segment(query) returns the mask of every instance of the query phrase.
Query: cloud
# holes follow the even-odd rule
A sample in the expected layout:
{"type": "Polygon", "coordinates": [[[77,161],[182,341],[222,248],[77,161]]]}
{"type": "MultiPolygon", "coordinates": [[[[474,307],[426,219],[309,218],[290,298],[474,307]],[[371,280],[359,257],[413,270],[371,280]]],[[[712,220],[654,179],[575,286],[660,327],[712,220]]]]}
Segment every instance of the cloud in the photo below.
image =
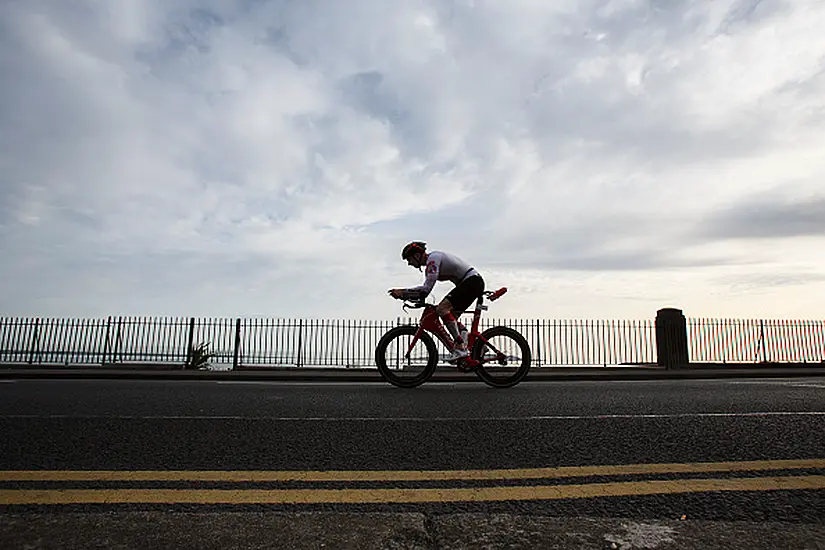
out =
{"type": "MultiPolygon", "coordinates": [[[[384,294],[386,287],[416,283],[418,277],[397,260],[399,246],[414,238],[464,255],[497,282],[519,281],[504,307],[511,315],[537,315],[566,302],[559,314],[636,316],[655,311],[657,299],[689,303],[699,310],[742,306],[719,298],[742,271],[757,270],[765,282],[797,270],[814,275],[824,268],[814,257],[822,234],[822,141],[825,136],[825,8],[815,0],[723,0],[710,3],[629,0],[394,2],[325,2],[124,0],[118,3],[6,2],[0,6],[0,213],[0,308],[12,314],[42,314],[216,311],[230,316],[280,311],[286,316],[383,317],[397,313],[384,294]],[[794,242],[781,253],[758,244],[777,237],[794,242]],[[600,288],[596,294],[576,283],[578,277],[600,288]]],[[[813,314],[824,302],[798,300],[795,311],[813,314]]]]}
{"type": "Polygon", "coordinates": [[[792,286],[797,287],[804,287],[812,283],[820,283],[825,282],[825,274],[817,273],[773,273],[764,275],[745,275],[724,277],[720,282],[729,286],[737,291],[746,293],[756,291],[762,291],[766,289],[773,289],[792,286]]]}
{"type": "Polygon", "coordinates": [[[809,198],[799,199],[788,198],[778,193],[774,193],[752,198],[746,202],[734,205],[714,215],[707,225],[706,233],[710,238],[721,239],[757,239],[811,237],[825,237],[825,196],[813,196],[809,198]]]}

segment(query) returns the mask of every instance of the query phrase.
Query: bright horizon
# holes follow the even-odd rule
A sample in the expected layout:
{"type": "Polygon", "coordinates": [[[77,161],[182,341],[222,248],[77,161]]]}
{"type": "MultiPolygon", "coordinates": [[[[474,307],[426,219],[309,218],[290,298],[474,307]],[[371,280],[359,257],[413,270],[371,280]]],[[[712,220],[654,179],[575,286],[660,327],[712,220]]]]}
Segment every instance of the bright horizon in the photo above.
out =
{"type": "MultiPolygon", "coordinates": [[[[405,314],[386,289],[420,284],[423,276],[399,259],[402,246],[413,239],[464,258],[483,274],[489,291],[506,285],[511,291],[486,312],[492,317],[536,319],[653,319],[660,308],[677,307],[689,318],[824,319],[825,313],[825,5],[821,1],[743,0],[653,2],[638,0],[399,1],[133,0],[70,3],[54,1],[0,3],[0,316],[41,317],[169,316],[347,319],[391,319],[405,314]]],[[[440,299],[452,286],[440,282],[429,299],[440,299]]]]}

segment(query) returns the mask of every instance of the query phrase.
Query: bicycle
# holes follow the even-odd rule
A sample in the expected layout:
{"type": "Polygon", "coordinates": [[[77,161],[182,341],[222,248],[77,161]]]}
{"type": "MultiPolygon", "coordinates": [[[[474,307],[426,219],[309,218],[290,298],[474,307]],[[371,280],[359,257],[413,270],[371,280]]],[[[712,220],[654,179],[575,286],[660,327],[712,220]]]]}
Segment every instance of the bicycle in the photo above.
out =
{"type": "MultiPolygon", "coordinates": [[[[403,307],[405,311],[409,309],[424,309],[419,324],[400,325],[391,329],[381,337],[376,347],[375,357],[379,372],[386,381],[398,387],[407,388],[417,387],[427,381],[435,371],[440,359],[433,335],[451,352],[456,344],[438,315],[434,304],[405,301],[403,307]]],[[[486,296],[492,303],[508,291],[503,287],[495,291],[485,291],[477,300],[471,327],[468,333],[468,344],[469,356],[453,362],[458,370],[465,372],[473,372],[488,385],[497,388],[509,388],[521,382],[527,374],[531,365],[531,350],[527,341],[517,330],[504,326],[495,326],[478,332],[482,312],[489,308],[483,303],[486,296]]]]}

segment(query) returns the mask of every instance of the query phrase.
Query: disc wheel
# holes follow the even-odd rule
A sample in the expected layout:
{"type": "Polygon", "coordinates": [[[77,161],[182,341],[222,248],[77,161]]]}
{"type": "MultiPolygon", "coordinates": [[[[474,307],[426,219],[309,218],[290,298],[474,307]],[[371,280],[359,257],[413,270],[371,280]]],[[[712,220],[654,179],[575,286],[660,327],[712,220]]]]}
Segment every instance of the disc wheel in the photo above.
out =
{"type": "Polygon", "coordinates": [[[524,379],[528,372],[531,365],[531,351],[527,340],[518,332],[508,327],[499,326],[488,329],[482,332],[482,338],[477,338],[474,344],[471,357],[481,363],[476,368],[476,375],[490,386],[498,388],[508,388],[514,386],[524,379]]]}
{"type": "Polygon", "coordinates": [[[375,356],[376,364],[380,373],[385,380],[396,386],[404,388],[410,388],[418,386],[430,378],[435,370],[438,362],[438,351],[432,338],[426,332],[422,332],[412,349],[410,346],[418,330],[418,326],[408,325],[393,328],[383,335],[376,347],[375,356]]]}

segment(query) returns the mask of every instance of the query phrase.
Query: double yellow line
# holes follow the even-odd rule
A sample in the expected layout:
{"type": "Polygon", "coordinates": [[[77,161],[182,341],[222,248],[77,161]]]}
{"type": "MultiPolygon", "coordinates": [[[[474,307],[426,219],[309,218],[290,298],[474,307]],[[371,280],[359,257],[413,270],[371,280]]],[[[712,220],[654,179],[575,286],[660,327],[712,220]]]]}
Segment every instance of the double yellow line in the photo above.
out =
{"type": "Polygon", "coordinates": [[[796,471],[782,475],[723,478],[690,478],[553,485],[488,486],[453,488],[335,488],[267,489],[239,487],[235,489],[162,488],[154,489],[119,488],[101,489],[0,489],[0,505],[65,504],[182,503],[215,504],[287,504],[473,502],[573,499],[719,491],[825,490],[825,475],[813,474],[807,475],[798,471],[825,469],[825,459],[732,462],[648,464],[488,470],[340,471],[6,471],[0,471],[0,484],[39,482],[179,482],[188,483],[219,482],[236,484],[302,482],[308,483],[498,481],[575,478],[581,477],[671,474],[683,475],[743,472],[796,471]]]}

